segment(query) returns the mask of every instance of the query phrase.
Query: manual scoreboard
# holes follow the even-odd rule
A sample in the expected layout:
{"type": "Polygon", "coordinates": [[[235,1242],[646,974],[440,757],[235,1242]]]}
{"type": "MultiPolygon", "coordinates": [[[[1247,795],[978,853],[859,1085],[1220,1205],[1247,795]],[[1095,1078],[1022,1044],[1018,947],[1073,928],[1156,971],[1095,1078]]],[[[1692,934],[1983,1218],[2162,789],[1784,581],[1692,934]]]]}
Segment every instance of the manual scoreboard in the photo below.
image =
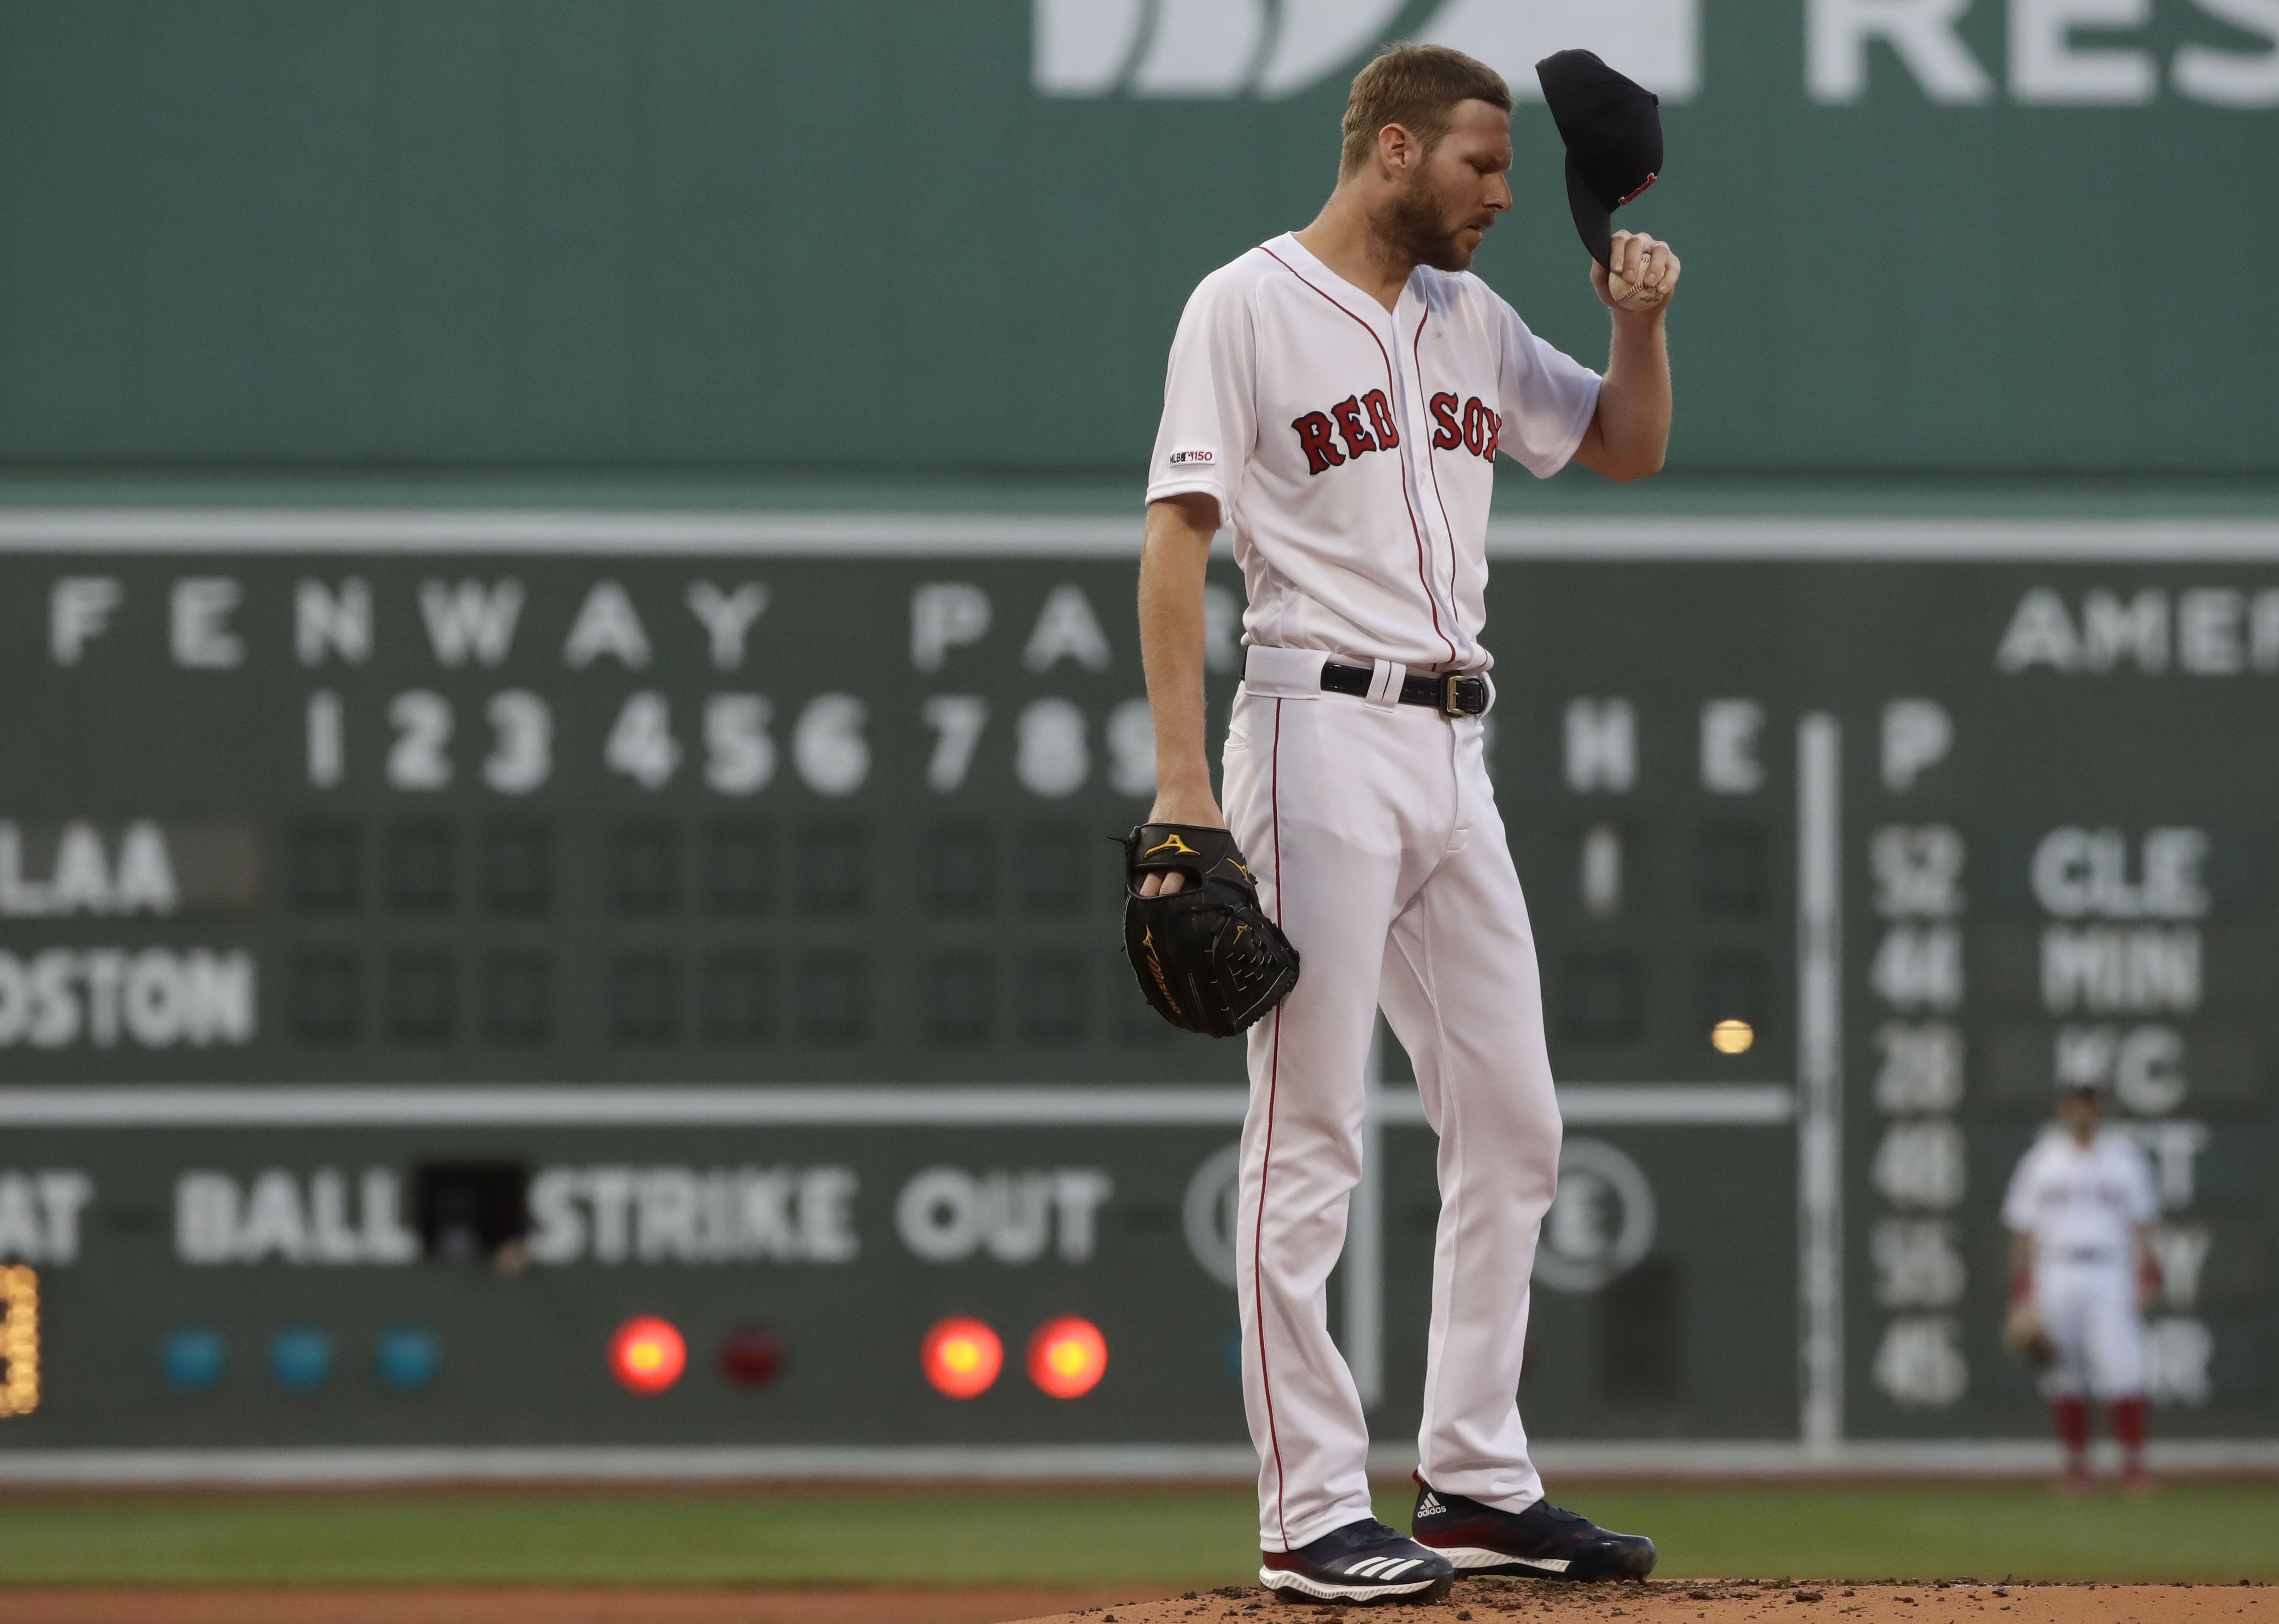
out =
{"type": "MultiPolygon", "coordinates": [[[[1232,1460],[1241,1446],[1230,1222],[1242,1050],[1173,1032],[1141,1002],[1119,954],[1117,837],[1147,809],[1154,753],[1132,620],[1132,526],[1030,521],[150,512],[12,517],[0,555],[0,1475],[11,1462],[308,1451],[331,1461],[505,1450],[531,1472],[725,1448],[755,1470],[941,1447],[1064,1450],[1069,1460],[1232,1460]]],[[[1684,527],[1606,556],[1592,532],[1504,545],[1491,593],[1492,766],[1536,930],[1568,1127],[1561,1199],[1546,1222],[1525,1386],[1531,1429],[1549,1439],[1848,1441],[2033,1434],[2032,1383],[1999,1354],[2001,1187],[2061,1079],[2099,1081],[2159,1172],[2166,1296],[2151,1326],[2152,1386],[2169,1435],[2272,1436],[2274,1121],[2279,541],[2261,532],[2183,562],[2095,532],[1932,532],[1684,527]]],[[[1415,1425],[1435,1199],[1431,1135],[1389,1035],[1370,1093],[1370,1153],[1331,1314],[1387,1444],[1415,1425]]],[[[1239,579],[1220,563],[1211,580],[1210,707],[1222,726],[1239,669],[1239,579]]]]}

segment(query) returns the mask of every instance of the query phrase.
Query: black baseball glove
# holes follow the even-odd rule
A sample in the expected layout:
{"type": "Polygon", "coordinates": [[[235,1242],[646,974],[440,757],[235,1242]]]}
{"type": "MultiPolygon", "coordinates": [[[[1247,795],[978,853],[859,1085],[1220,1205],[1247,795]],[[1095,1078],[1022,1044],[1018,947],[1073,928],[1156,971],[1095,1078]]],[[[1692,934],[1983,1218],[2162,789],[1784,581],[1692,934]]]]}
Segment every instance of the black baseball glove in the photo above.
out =
{"type": "Polygon", "coordinates": [[[1256,886],[1231,835],[1225,830],[1179,824],[1147,824],[1135,829],[1126,841],[1125,947],[1141,990],[1156,1010],[1177,1027],[1215,1037],[1232,1036],[1252,1025],[1289,993],[1299,977],[1299,954],[1259,905],[1256,886]],[[1147,875],[1177,871],[1186,877],[1183,889],[1169,894],[1143,897],[1138,888],[1147,875]]]}

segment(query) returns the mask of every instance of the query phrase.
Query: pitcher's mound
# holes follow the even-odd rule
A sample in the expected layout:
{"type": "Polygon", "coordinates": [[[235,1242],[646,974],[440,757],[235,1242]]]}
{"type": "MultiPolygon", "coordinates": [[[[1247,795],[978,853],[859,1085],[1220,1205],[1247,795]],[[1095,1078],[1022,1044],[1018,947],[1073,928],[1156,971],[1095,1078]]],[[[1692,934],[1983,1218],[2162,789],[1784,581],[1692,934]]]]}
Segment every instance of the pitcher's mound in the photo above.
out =
{"type": "Polygon", "coordinates": [[[1581,1585],[1544,1581],[1482,1578],[1459,1581],[1447,1601],[1428,1605],[1377,1605],[1359,1610],[1337,1604],[1285,1603],[1255,1585],[1186,1592],[1175,1597],[1086,1607],[1022,1624],[1277,1624],[1351,1612],[1354,1624],[1494,1624],[1531,1614],[1549,1624],[1594,1624],[1618,1618],[1629,1624],[2279,1624],[2279,1589],[2266,1585],[1985,1584],[1968,1581],[1929,1584],[1655,1580],[1641,1583],[1581,1585]]]}

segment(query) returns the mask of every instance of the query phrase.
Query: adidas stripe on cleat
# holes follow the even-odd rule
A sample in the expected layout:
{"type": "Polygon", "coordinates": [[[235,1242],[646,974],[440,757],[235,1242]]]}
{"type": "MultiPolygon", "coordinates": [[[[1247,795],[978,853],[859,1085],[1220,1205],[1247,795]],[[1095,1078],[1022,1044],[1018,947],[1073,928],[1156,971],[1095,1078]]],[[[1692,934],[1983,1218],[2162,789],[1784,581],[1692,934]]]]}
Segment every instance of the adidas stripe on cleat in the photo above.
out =
{"type": "Polygon", "coordinates": [[[1539,1500],[1516,1513],[1458,1496],[1438,1492],[1419,1480],[1420,1491],[1412,1526],[1416,1541],[1447,1559],[1455,1570],[1468,1574],[1526,1575],[1581,1581],[1646,1578],[1655,1564],[1656,1553],[1651,1539],[1601,1529],[1584,1517],[1539,1500]]]}
{"type": "Polygon", "coordinates": [[[1261,1582],[1285,1599],[1363,1602],[1391,1598],[1437,1599],[1446,1595],[1453,1582],[1454,1568],[1446,1559],[1373,1519],[1362,1519],[1291,1551],[1262,1551],[1261,1582]]]}

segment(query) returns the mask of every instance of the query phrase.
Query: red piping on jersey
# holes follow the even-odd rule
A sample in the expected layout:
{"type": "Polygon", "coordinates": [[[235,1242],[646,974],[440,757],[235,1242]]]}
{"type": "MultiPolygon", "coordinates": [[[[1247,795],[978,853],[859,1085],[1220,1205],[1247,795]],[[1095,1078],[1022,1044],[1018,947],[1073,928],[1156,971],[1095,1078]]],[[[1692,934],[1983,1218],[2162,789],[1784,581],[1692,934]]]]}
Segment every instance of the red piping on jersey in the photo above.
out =
{"type": "MultiPolygon", "coordinates": [[[[1387,373],[1389,390],[1400,392],[1394,368],[1382,341],[1370,323],[1342,304],[1336,297],[1309,280],[1270,248],[1261,245],[1260,251],[1266,253],[1300,281],[1361,326],[1377,347],[1387,373]]],[[[1436,597],[1426,573],[1423,542],[1404,475],[1401,482],[1405,506],[1408,509],[1416,542],[1420,585],[1424,590],[1435,633],[1447,648],[1451,664],[1456,660],[1454,647],[1439,621],[1436,597]]]]}
{"type": "MultiPolygon", "coordinates": [[[[1260,1199],[1254,1239],[1254,1318],[1257,1327],[1261,1378],[1275,1463],[1278,1522],[1284,1546],[1287,1550],[1286,1510],[1284,1504],[1285,1476],[1275,1421],[1267,1356],[1266,1322],[1262,1304],[1262,1233],[1278,1082],[1278,1058],[1281,1012],[1278,1007],[1272,1015],[1275,1024],[1270,1057],[1269,1100],[1262,1161],[1260,1199]]],[[[1275,701],[1275,727],[1270,754],[1270,781],[1275,892],[1274,917],[1278,927],[1281,924],[1284,876],[1279,843],[1278,800],[1278,746],[1283,700],[1275,701]]]]}
{"type": "MultiPolygon", "coordinates": [[[[1457,601],[1455,539],[1453,526],[1446,512],[1445,499],[1438,482],[1436,460],[1432,455],[1432,443],[1429,434],[1422,451],[1434,484],[1436,502],[1442,514],[1444,526],[1450,546],[1449,590],[1453,617],[1457,601]]],[[[1421,337],[1431,314],[1429,304],[1418,325],[1412,341],[1412,352],[1420,395],[1425,392],[1421,366],[1421,337]]]]}

